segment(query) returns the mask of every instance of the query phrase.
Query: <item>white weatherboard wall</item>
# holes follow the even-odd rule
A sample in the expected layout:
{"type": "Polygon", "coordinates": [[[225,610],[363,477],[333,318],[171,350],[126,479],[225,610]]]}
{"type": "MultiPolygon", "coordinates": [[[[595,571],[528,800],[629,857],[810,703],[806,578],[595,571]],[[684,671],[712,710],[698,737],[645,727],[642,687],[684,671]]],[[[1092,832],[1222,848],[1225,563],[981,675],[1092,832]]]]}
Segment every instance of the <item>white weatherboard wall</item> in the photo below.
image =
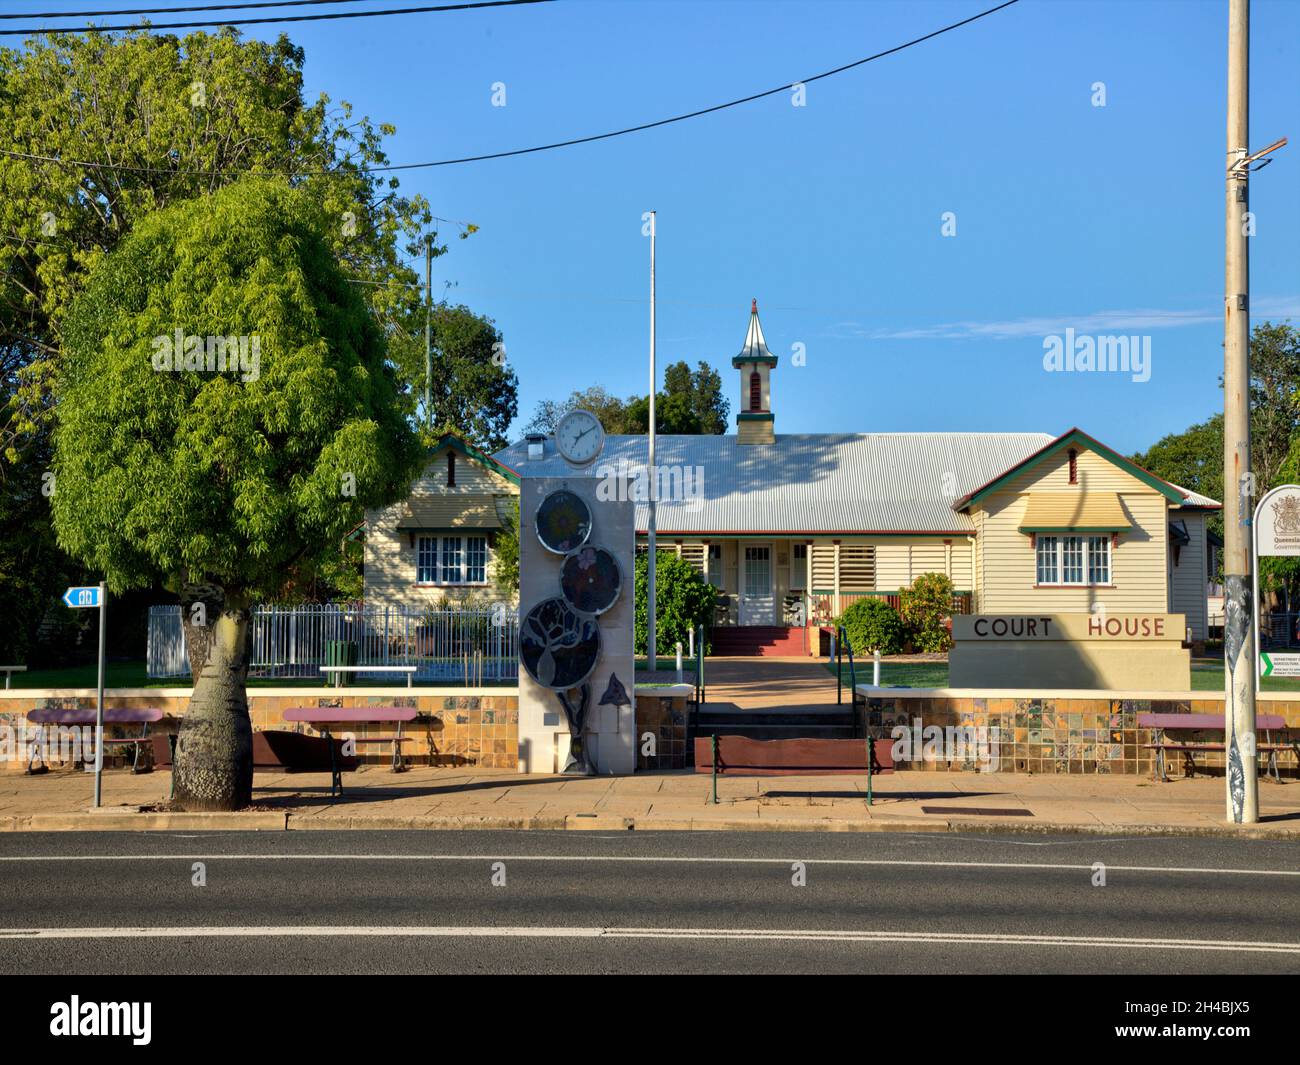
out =
{"type": "MultiPolygon", "coordinates": [[[[597,487],[604,482],[590,475],[565,477],[524,478],[520,499],[520,617],[542,600],[560,595],[561,557],[544,549],[537,538],[534,519],[537,507],[548,494],[564,487],[586,501],[593,515],[593,529],[587,544],[603,547],[615,555],[623,570],[623,590],[616,605],[597,619],[601,634],[601,656],[588,682],[591,692],[587,715],[586,743],[589,758],[598,773],[610,775],[632,774],[636,766],[633,581],[635,506],[623,491],[623,502],[598,500],[597,487]],[[598,705],[612,675],[616,675],[626,691],[629,706],[598,705]]],[[[519,720],[520,771],[531,773],[554,773],[564,768],[569,748],[568,723],[557,693],[536,684],[520,663],[519,720]]],[[[576,705],[576,691],[569,700],[576,705]]]]}

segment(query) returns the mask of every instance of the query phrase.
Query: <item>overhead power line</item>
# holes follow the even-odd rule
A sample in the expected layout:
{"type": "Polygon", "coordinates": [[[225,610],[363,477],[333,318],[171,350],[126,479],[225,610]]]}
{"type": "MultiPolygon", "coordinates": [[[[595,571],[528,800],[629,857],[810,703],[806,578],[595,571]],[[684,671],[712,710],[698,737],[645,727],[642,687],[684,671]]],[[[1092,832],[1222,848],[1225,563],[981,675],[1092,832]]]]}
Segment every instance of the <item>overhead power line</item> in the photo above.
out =
{"type": "Polygon", "coordinates": [[[0,13],[0,19],[13,20],[24,18],[42,19],[47,18],[58,18],[126,16],[143,14],[186,13],[215,10],[262,9],[274,7],[313,6],[372,2],[372,0],[258,0],[260,2],[200,5],[173,7],[67,12],[44,12],[0,13]]]}
{"type": "MultiPolygon", "coordinates": [[[[1013,5],[1020,0],[1008,0],[997,6],[891,48],[798,81],[730,101],[676,116],[608,132],[520,149],[425,162],[356,168],[352,170],[292,171],[289,176],[302,177],[388,172],[429,168],[520,156],[609,139],[664,126],[724,110],[791,90],[792,85],[804,85],[840,74],[852,69],[899,52],[979,20],[1013,5]]],[[[0,148],[0,154],[15,158],[60,165],[130,172],[211,177],[221,172],[178,168],[146,167],[66,159],[0,148]]]]}
{"type": "Polygon", "coordinates": [[[48,34],[102,33],[135,30],[148,31],[181,28],[216,27],[278,23],[319,21],[453,11],[546,3],[551,3],[555,0],[477,0],[477,2],[373,10],[276,16],[223,20],[208,20],[151,24],[124,24],[107,26],[63,27],[32,27],[0,30],[0,36],[48,34]]]}

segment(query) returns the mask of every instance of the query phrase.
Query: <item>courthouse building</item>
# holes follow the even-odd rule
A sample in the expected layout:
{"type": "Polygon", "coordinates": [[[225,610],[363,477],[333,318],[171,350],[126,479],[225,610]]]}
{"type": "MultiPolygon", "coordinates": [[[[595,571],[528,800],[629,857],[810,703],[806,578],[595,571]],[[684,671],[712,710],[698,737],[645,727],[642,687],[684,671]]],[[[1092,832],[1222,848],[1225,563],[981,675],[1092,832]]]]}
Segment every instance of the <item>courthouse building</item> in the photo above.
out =
{"type": "MultiPolygon", "coordinates": [[[[955,612],[984,614],[1171,613],[1184,615],[1190,640],[1207,636],[1207,584],[1214,570],[1205,517],[1221,504],[1158,478],[1076,427],[1053,434],[938,432],[784,434],[777,432],[779,378],[754,305],[743,345],[731,361],[739,384],[735,435],[657,435],[655,456],[663,491],[656,509],[658,545],[686,559],[721,590],[713,640],[716,653],[818,653],[810,634],[860,596],[890,598],[922,573],[944,572],[956,586],[955,612]]],[[[645,436],[609,436],[597,463],[576,472],[558,452],[553,438],[524,440],[488,457],[451,436],[443,439],[408,501],[367,514],[366,599],[373,602],[431,602],[476,591],[490,597],[494,539],[522,482],[533,476],[601,476],[645,469],[645,436]]],[[[644,543],[649,508],[637,505],[638,540],[644,543]]]]}

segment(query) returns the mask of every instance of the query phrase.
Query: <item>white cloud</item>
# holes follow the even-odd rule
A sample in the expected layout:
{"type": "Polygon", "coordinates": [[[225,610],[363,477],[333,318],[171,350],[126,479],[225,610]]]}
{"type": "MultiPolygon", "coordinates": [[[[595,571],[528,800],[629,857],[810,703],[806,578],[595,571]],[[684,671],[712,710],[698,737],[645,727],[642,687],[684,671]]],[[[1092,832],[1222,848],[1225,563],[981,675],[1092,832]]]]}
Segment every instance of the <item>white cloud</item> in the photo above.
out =
{"type": "MultiPolygon", "coordinates": [[[[1014,319],[985,321],[967,320],[923,326],[870,328],[858,322],[839,322],[830,331],[836,337],[875,340],[940,340],[957,339],[1005,340],[1050,335],[1071,327],[1078,333],[1099,334],[1126,333],[1218,323],[1223,321],[1222,308],[1206,308],[1193,310],[1145,309],[1102,311],[1078,315],[1030,316],[1014,319]]],[[[1252,302],[1251,315],[1253,321],[1300,317],[1300,297],[1262,297],[1252,302]]]]}

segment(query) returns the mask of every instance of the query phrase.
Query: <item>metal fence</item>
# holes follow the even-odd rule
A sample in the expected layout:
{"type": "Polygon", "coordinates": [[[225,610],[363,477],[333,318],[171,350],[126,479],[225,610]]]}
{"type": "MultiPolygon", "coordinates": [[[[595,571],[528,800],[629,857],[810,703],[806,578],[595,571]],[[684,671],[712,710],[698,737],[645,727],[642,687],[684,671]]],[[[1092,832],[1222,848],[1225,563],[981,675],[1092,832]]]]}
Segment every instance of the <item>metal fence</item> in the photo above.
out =
{"type": "MultiPolygon", "coordinates": [[[[1260,645],[1263,650],[1300,647],[1300,614],[1276,612],[1264,616],[1260,625],[1260,645]]],[[[1217,624],[1222,625],[1221,619],[1217,624]]]]}
{"type": "MultiPolygon", "coordinates": [[[[324,679],[319,667],[332,664],[376,667],[376,672],[363,674],[364,680],[405,682],[406,673],[383,674],[382,666],[416,666],[415,680],[458,683],[511,681],[518,679],[518,619],[516,610],[501,606],[448,609],[396,607],[373,608],[312,604],[294,607],[263,606],[253,609],[249,676],[324,679]]],[[[190,674],[179,605],[149,607],[147,655],[148,676],[157,678],[186,677],[190,674]]]]}

